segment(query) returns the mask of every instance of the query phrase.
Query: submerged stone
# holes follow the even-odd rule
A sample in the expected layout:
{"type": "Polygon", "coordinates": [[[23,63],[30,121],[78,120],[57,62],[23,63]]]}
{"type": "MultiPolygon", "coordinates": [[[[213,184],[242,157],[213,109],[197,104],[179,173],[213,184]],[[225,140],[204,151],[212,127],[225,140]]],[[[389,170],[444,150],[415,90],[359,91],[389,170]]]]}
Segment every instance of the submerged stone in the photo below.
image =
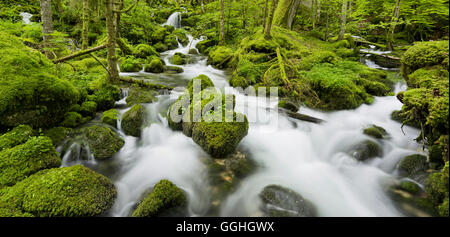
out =
{"type": "Polygon", "coordinates": [[[270,185],[265,187],[259,195],[261,199],[262,203],[261,210],[265,216],[270,217],[316,217],[318,214],[315,206],[308,200],[304,198],[299,194],[292,190],[278,185],[270,185]]]}

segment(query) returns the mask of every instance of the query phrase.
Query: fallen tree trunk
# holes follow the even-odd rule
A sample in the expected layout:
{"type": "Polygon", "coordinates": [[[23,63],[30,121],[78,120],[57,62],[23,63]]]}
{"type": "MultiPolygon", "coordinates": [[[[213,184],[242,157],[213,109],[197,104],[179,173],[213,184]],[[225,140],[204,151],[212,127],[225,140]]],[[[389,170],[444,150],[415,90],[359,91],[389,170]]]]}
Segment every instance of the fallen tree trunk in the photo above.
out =
{"type": "Polygon", "coordinates": [[[84,55],[89,54],[93,52],[101,50],[106,48],[106,44],[89,49],[85,50],[83,50],[79,51],[71,55],[70,55],[57,59],[56,59],[52,62],[56,64],[59,63],[64,62],[74,58],[79,57],[84,55]]]}
{"type": "Polygon", "coordinates": [[[159,84],[154,84],[147,82],[146,82],[143,80],[136,79],[129,77],[120,77],[119,80],[123,82],[140,85],[139,86],[141,87],[151,89],[162,90],[166,89],[168,90],[172,90],[173,88],[172,86],[168,86],[159,84]]]}
{"type": "Polygon", "coordinates": [[[279,109],[274,109],[272,110],[276,110],[280,113],[286,115],[291,118],[298,120],[314,123],[319,124],[325,122],[324,120],[307,115],[293,112],[282,108],[277,108],[279,109]]]}

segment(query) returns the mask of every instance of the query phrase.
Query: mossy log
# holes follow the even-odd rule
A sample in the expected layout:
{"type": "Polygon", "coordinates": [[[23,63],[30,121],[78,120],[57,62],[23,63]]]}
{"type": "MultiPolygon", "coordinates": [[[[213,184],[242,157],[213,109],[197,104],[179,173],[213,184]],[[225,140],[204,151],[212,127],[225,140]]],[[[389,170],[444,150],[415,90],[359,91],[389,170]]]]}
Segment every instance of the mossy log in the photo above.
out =
{"type": "Polygon", "coordinates": [[[66,56],[52,61],[56,64],[59,63],[64,62],[74,58],[79,57],[84,55],[89,54],[93,52],[101,50],[106,48],[107,45],[105,44],[86,50],[82,50],[75,53],[71,55],[66,56]]]}

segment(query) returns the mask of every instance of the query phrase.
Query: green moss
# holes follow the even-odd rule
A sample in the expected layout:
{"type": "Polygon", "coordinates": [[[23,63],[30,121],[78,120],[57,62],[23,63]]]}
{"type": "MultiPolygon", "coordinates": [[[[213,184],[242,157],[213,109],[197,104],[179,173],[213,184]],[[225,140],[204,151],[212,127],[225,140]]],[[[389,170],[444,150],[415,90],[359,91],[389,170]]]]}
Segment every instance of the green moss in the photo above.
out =
{"type": "Polygon", "coordinates": [[[158,27],[157,29],[152,32],[151,36],[151,40],[153,44],[164,41],[165,38],[169,33],[166,28],[162,27],[158,27]]]}
{"type": "Polygon", "coordinates": [[[204,40],[197,43],[196,48],[198,49],[199,53],[203,54],[207,54],[209,52],[208,49],[216,45],[216,42],[212,40],[204,40]]]}
{"type": "Polygon", "coordinates": [[[121,94],[120,90],[117,86],[108,84],[107,83],[103,83],[98,87],[100,88],[96,88],[93,94],[93,99],[97,104],[97,110],[100,111],[104,111],[110,109],[114,107],[116,101],[120,100],[121,94]]]}
{"type": "Polygon", "coordinates": [[[169,106],[167,118],[168,120],[168,126],[173,130],[177,131],[181,131],[183,130],[183,126],[182,119],[184,116],[184,114],[188,109],[190,105],[190,97],[191,97],[188,93],[184,93],[170,106],[169,106]]]}
{"type": "Polygon", "coordinates": [[[317,51],[302,59],[301,63],[299,64],[299,68],[302,70],[308,70],[312,69],[315,65],[318,65],[324,63],[329,63],[333,64],[338,63],[339,59],[336,54],[330,51],[317,51]]]}
{"type": "Polygon", "coordinates": [[[113,205],[116,194],[116,190],[112,182],[105,177],[81,165],[76,165],[71,167],[50,169],[41,171],[18,183],[14,186],[4,190],[4,195],[0,197],[0,202],[3,201],[10,204],[17,209],[35,216],[44,217],[82,217],[97,216],[105,212],[113,205]]]}
{"type": "Polygon", "coordinates": [[[120,70],[123,72],[138,72],[142,70],[142,65],[139,60],[138,60],[131,56],[127,57],[120,60],[120,70]]]}
{"type": "Polygon", "coordinates": [[[218,68],[225,68],[229,67],[229,66],[228,62],[232,59],[233,53],[232,49],[223,46],[219,46],[209,52],[209,56],[208,63],[218,68]]]}
{"type": "Polygon", "coordinates": [[[178,48],[178,43],[177,39],[175,35],[167,35],[164,40],[164,44],[167,45],[168,49],[171,50],[178,48]]]}
{"type": "Polygon", "coordinates": [[[86,101],[82,103],[80,111],[83,116],[89,116],[91,117],[95,115],[97,110],[97,103],[93,101],[86,101]]]}
{"type": "Polygon", "coordinates": [[[28,140],[34,135],[34,131],[33,130],[30,126],[26,125],[19,125],[10,131],[0,136],[0,152],[3,150],[11,148],[24,143],[28,140]]]}
{"type": "Polygon", "coordinates": [[[194,55],[198,55],[199,54],[198,50],[194,48],[190,48],[188,52],[188,54],[194,55]]]}
{"type": "Polygon", "coordinates": [[[161,73],[165,71],[165,67],[164,63],[161,59],[157,58],[153,59],[152,59],[149,64],[145,65],[144,68],[145,72],[156,73],[161,73]]]}
{"type": "Polygon", "coordinates": [[[95,159],[102,160],[112,157],[116,153],[122,148],[124,144],[124,140],[118,135],[109,128],[105,127],[96,126],[92,126],[84,129],[86,140],[91,148],[94,155],[95,159]]]}
{"type": "Polygon", "coordinates": [[[189,44],[189,39],[186,34],[187,34],[186,30],[179,28],[181,29],[178,29],[174,30],[173,34],[177,37],[178,41],[185,47],[189,44]]]}
{"type": "Polygon", "coordinates": [[[278,108],[282,108],[296,113],[297,112],[299,111],[299,106],[298,106],[295,104],[289,101],[284,100],[280,100],[278,104],[278,108]]]}
{"type": "Polygon", "coordinates": [[[180,67],[172,66],[166,66],[165,68],[167,73],[171,73],[176,74],[185,72],[184,71],[184,69],[180,67]]]}
{"type": "Polygon", "coordinates": [[[56,127],[48,130],[44,131],[44,135],[50,138],[55,147],[56,147],[62,144],[69,136],[72,133],[73,129],[64,127],[56,127]]]}
{"type": "Polygon", "coordinates": [[[370,140],[364,140],[364,141],[356,145],[350,149],[349,154],[353,156],[356,159],[360,161],[365,161],[371,158],[377,157],[381,157],[383,155],[383,151],[379,144],[370,140]]]}
{"type": "Polygon", "coordinates": [[[411,176],[420,172],[427,171],[428,167],[427,157],[422,155],[416,154],[408,156],[407,156],[402,159],[399,164],[398,167],[400,174],[406,176],[411,176]]]}
{"type": "Polygon", "coordinates": [[[441,216],[448,216],[449,212],[448,210],[449,206],[448,207],[449,193],[449,162],[447,161],[444,167],[441,172],[437,173],[431,174],[427,180],[425,185],[428,196],[435,206],[439,212],[441,216]]]}
{"type": "Polygon", "coordinates": [[[67,112],[63,121],[60,125],[61,126],[65,127],[74,128],[80,125],[83,120],[82,119],[82,115],[76,112],[67,112]]]}
{"type": "Polygon", "coordinates": [[[402,63],[409,68],[408,70],[412,72],[417,69],[429,66],[440,64],[446,59],[448,60],[449,54],[448,56],[449,48],[449,41],[431,41],[429,42],[417,42],[404,53],[402,59],[402,63]]]}
{"type": "Polygon", "coordinates": [[[213,88],[214,86],[214,84],[211,79],[207,76],[202,74],[192,79],[191,80],[188,84],[187,91],[188,89],[191,99],[192,100],[193,93],[197,93],[202,91],[208,88],[213,88]],[[199,88],[194,88],[194,85],[198,85],[201,87],[199,88]],[[198,89],[198,91],[193,90],[195,89],[198,89]]]}
{"type": "Polygon", "coordinates": [[[154,95],[154,91],[148,90],[138,87],[131,87],[129,91],[128,97],[126,99],[127,106],[131,106],[136,104],[140,104],[151,103],[155,101],[156,101],[156,97],[154,95]]]}
{"type": "Polygon", "coordinates": [[[52,142],[49,138],[40,136],[42,137],[35,137],[30,139],[25,143],[9,149],[6,149],[0,152],[0,187],[10,186],[24,179],[28,176],[41,170],[61,166],[61,161],[53,146],[52,142]]]}
{"type": "Polygon", "coordinates": [[[117,128],[117,121],[119,117],[120,114],[118,110],[114,109],[110,109],[112,110],[105,111],[102,115],[101,120],[102,122],[111,126],[115,128],[117,128]]]}
{"type": "Polygon", "coordinates": [[[152,191],[142,202],[132,214],[133,217],[155,217],[160,216],[175,209],[179,208],[183,209],[186,205],[187,201],[185,193],[174,184],[167,180],[160,180],[155,186],[152,191]]]}
{"type": "Polygon", "coordinates": [[[399,187],[399,188],[412,194],[418,194],[421,190],[420,186],[417,184],[413,182],[409,181],[401,181],[399,187]]]}
{"type": "Polygon", "coordinates": [[[376,125],[373,125],[363,130],[363,133],[367,135],[377,139],[381,139],[388,135],[387,131],[383,128],[376,125]]]}
{"type": "Polygon", "coordinates": [[[8,34],[2,31],[0,34],[0,96],[0,126],[13,127],[23,124],[29,125],[33,127],[50,127],[54,126],[61,121],[64,115],[68,110],[79,98],[79,93],[73,85],[69,82],[60,78],[55,65],[38,51],[27,47],[16,37],[8,34]]]}
{"type": "Polygon", "coordinates": [[[159,42],[153,46],[157,52],[164,52],[168,50],[169,49],[168,46],[161,42],[159,42]]]}
{"type": "Polygon", "coordinates": [[[134,53],[134,55],[138,58],[146,59],[147,57],[154,56],[159,56],[159,54],[152,46],[144,44],[138,44],[140,45],[136,46],[134,53]]]}
{"type": "Polygon", "coordinates": [[[135,105],[123,115],[122,122],[122,128],[125,134],[137,137],[140,137],[141,133],[142,126],[144,125],[146,114],[145,108],[142,105],[139,104],[135,105]]]}

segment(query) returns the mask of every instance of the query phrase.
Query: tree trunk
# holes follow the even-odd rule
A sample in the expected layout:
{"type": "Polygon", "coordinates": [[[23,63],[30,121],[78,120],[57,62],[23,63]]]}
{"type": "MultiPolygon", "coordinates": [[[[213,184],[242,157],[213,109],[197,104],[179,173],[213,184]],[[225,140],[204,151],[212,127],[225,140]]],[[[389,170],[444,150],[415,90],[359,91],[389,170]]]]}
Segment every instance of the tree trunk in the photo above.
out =
{"type": "Polygon", "coordinates": [[[329,31],[329,10],[330,6],[328,5],[330,5],[329,1],[331,0],[326,0],[326,22],[325,37],[325,41],[328,41],[329,31]]]}
{"type": "Polygon", "coordinates": [[[391,26],[389,30],[388,29],[387,42],[387,50],[392,51],[394,48],[394,36],[396,25],[398,22],[399,14],[400,10],[401,0],[397,0],[397,2],[394,10],[393,17],[391,21],[391,26]]]}
{"type": "Polygon", "coordinates": [[[273,24],[279,26],[287,28],[288,26],[288,22],[289,16],[294,4],[294,0],[280,0],[276,6],[275,12],[273,18],[273,24]]]}
{"type": "Polygon", "coordinates": [[[202,13],[205,13],[204,4],[204,0],[201,0],[201,9],[202,13]]]}
{"type": "Polygon", "coordinates": [[[268,18],[266,22],[266,25],[264,35],[265,39],[271,39],[271,32],[272,24],[274,16],[275,10],[276,9],[278,4],[278,0],[272,0],[271,3],[271,8],[269,12],[268,18]]]}
{"type": "Polygon", "coordinates": [[[338,38],[338,40],[343,40],[344,38],[345,32],[345,28],[347,17],[347,8],[348,2],[347,0],[343,0],[341,16],[341,21],[340,30],[338,38]]]}
{"type": "MultiPolygon", "coordinates": [[[[42,22],[42,26],[43,40],[44,48],[49,48],[51,47],[50,43],[51,35],[53,32],[52,15],[51,0],[41,0],[40,2],[41,14],[42,22]]],[[[44,50],[45,54],[48,58],[52,58],[53,57],[51,53],[47,50],[44,50]]]]}
{"type": "MultiPolygon", "coordinates": [[[[120,27],[121,13],[119,12],[120,13],[116,13],[116,24],[115,22],[116,30],[116,39],[120,38],[120,27]]],[[[119,0],[118,6],[117,10],[120,11],[122,11],[124,6],[124,0],[119,0]]]]}
{"type": "Polygon", "coordinates": [[[88,34],[89,30],[89,0],[83,0],[82,22],[82,49],[84,50],[88,48],[89,44],[88,34]]]}
{"type": "Polygon", "coordinates": [[[220,34],[219,45],[225,45],[224,32],[224,0],[220,0],[220,34]]]}
{"type": "Polygon", "coordinates": [[[287,25],[289,29],[292,29],[293,27],[293,25],[298,8],[300,4],[301,0],[294,0],[292,7],[291,7],[288,19],[287,25]]]}
{"type": "Polygon", "coordinates": [[[316,24],[320,25],[321,9],[321,0],[316,0],[317,2],[316,7],[317,5],[316,10],[316,24]]]}
{"type": "Polygon", "coordinates": [[[316,25],[316,0],[312,0],[311,12],[312,24],[312,28],[315,29],[316,25]]]}
{"type": "Polygon", "coordinates": [[[105,15],[106,17],[107,39],[107,56],[108,66],[109,76],[108,78],[110,82],[117,82],[119,79],[119,74],[117,66],[116,47],[116,35],[114,21],[114,0],[105,0],[106,7],[106,11],[105,15]]]}
{"type": "Polygon", "coordinates": [[[268,16],[269,5],[268,7],[269,1],[270,0],[265,0],[264,16],[263,22],[262,26],[263,24],[263,31],[265,30],[267,18],[268,16]]]}

